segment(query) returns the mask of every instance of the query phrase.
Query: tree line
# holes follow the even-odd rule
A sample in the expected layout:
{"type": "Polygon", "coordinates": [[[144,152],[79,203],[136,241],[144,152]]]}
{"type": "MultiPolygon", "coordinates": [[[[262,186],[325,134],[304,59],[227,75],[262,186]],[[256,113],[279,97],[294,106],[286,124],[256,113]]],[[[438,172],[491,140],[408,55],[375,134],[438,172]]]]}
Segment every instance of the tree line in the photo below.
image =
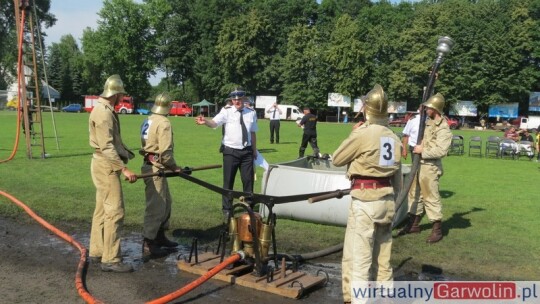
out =
{"type": "MultiPolygon", "coordinates": [[[[46,53],[49,82],[62,93],[62,99],[75,100],[83,95],[100,93],[105,79],[112,74],[120,74],[130,94],[141,100],[150,99],[160,91],[170,91],[176,99],[198,102],[203,99],[220,103],[233,86],[241,85],[252,95],[276,95],[282,103],[326,110],[328,93],[335,92],[354,97],[364,95],[377,82],[384,87],[391,101],[407,101],[410,110],[415,110],[422,98],[423,90],[436,55],[437,40],[442,36],[451,36],[456,43],[440,69],[435,91],[443,94],[450,103],[462,100],[472,100],[484,114],[491,104],[519,102],[521,113],[527,110],[529,92],[540,91],[540,26],[540,0],[429,0],[393,4],[388,1],[350,0],[250,0],[146,0],[140,3],[129,0],[104,0],[96,28],[85,28],[80,44],[70,35],[63,36],[60,42],[51,44],[46,53]],[[147,78],[157,70],[163,71],[166,76],[156,88],[151,86],[147,78]]],[[[0,38],[12,38],[14,23],[10,24],[9,8],[1,1],[0,38]]],[[[55,21],[46,0],[36,1],[40,8],[43,31],[55,21]]],[[[8,68],[14,52],[3,44],[0,48],[1,73],[8,68]]]]}

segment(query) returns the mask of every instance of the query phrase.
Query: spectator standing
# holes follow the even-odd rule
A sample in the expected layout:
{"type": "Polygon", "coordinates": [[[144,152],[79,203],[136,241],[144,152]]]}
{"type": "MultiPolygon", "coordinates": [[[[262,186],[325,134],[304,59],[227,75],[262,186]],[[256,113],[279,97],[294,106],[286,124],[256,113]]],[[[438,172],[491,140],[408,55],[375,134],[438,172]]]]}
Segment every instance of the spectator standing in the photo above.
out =
{"type": "Polygon", "coordinates": [[[96,204],[92,222],[89,254],[91,262],[101,262],[101,270],[107,272],[130,272],[134,270],[131,264],[123,263],[120,244],[120,234],[122,229],[124,216],[124,202],[120,176],[121,172],[132,183],[137,180],[136,175],[126,167],[126,163],[135,156],[122,142],[119,119],[113,108],[124,97],[125,92],[123,83],[119,75],[111,75],[105,83],[104,90],[89,117],[89,142],[94,151],[91,163],[91,173],[93,182],[96,188],[96,204]]]}
{"type": "Polygon", "coordinates": [[[439,241],[443,238],[442,231],[442,206],[441,197],[439,191],[439,179],[443,175],[442,158],[446,156],[452,140],[452,134],[445,119],[442,115],[445,103],[444,96],[438,93],[428,99],[423,105],[426,109],[426,115],[427,117],[425,133],[422,142],[417,144],[412,152],[421,156],[419,172],[415,177],[409,193],[414,193],[414,199],[408,200],[409,224],[397,234],[402,234],[419,232],[420,227],[415,227],[414,230],[410,230],[414,222],[419,220],[424,212],[424,209],[429,220],[433,225],[431,234],[426,241],[428,243],[434,243],[439,241]]]}
{"type": "Polygon", "coordinates": [[[280,115],[282,114],[282,110],[278,106],[277,102],[274,102],[265,112],[269,114],[270,120],[270,143],[273,144],[274,142],[274,137],[276,143],[279,144],[280,134],[279,135],[280,127],[280,115]]]}
{"type": "MultiPolygon", "coordinates": [[[[247,100],[245,91],[241,88],[235,88],[229,95],[233,104],[231,108],[224,108],[213,119],[206,119],[202,116],[196,117],[196,124],[214,128],[224,125],[225,131],[222,142],[224,146],[223,153],[223,188],[232,190],[234,186],[235,177],[238,170],[240,171],[244,192],[253,193],[254,173],[254,168],[253,161],[257,158],[256,137],[256,132],[258,131],[257,118],[255,111],[244,107],[244,101],[247,100]]],[[[225,195],[222,196],[222,208],[224,216],[227,220],[231,213],[232,207],[232,200],[225,195]]]]}
{"type": "Polygon", "coordinates": [[[303,135],[301,145],[299,149],[299,158],[303,158],[308,142],[311,146],[313,150],[314,156],[319,156],[320,152],[317,142],[317,132],[316,128],[317,124],[317,116],[311,113],[311,109],[308,107],[304,107],[303,111],[304,115],[298,124],[299,127],[303,128],[303,135]]]}
{"type": "MultiPolygon", "coordinates": [[[[141,141],[142,145],[141,154],[145,156],[141,170],[142,174],[156,173],[163,170],[178,172],[182,171],[175,161],[174,152],[173,130],[169,119],[167,118],[172,104],[171,99],[167,93],[162,93],[156,97],[154,105],[151,110],[151,115],[145,120],[141,126],[141,141]]],[[[167,178],[163,176],[144,177],[146,206],[144,215],[143,238],[143,258],[157,258],[165,256],[171,253],[169,249],[177,247],[178,243],[171,241],[166,237],[165,232],[169,227],[169,222],[171,214],[172,199],[169,188],[167,178]]]]}
{"type": "Polygon", "coordinates": [[[401,184],[401,145],[400,140],[388,126],[388,102],[386,94],[380,85],[376,85],[367,95],[363,110],[366,118],[366,123],[352,130],[348,138],[343,141],[333,155],[333,164],[337,166],[348,166],[347,176],[351,181],[351,193],[352,200],[350,205],[343,251],[342,268],[342,286],[344,302],[349,303],[357,297],[352,294],[352,287],[352,283],[375,281],[379,282],[392,281],[393,273],[390,263],[392,242],[392,222],[395,211],[394,190],[393,185],[401,184]]]}
{"type": "Polygon", "coordinates": [[[412,153],[412,152],[417,143],[419,129],[420,121],[420,114],[416,114],[413,118],[408,120],[403,130],[402,135],[403,133],[402,142],[403,146],[402,153],[403,158],[407,159],[408,151],[412,153]]]}
{"type": "MultiPolygon", "coordinates": [[[[422,115],[418,114],[408,121],[403,131],[402,143],[403,147],[402,152],[402,157],[406,159],[409,151],[413,159],[420,156],[413,154],[414,148],[417,144],[419,128],[422,115]]],[[[409,220],[406,226],[399,231],[397,235],[404,235],[408,233],[418,233],[421,231],[419,225],[422,219],[421,215],[417,215],[409,213],[409,220]]],[[[408,201],[410,202],[414,201],[419,194],[419,187],[415,187],[413,190],[412,187],[408,193],[408,201]]],[[[420,106],[419,112],[423,110],[420,106]]]]}

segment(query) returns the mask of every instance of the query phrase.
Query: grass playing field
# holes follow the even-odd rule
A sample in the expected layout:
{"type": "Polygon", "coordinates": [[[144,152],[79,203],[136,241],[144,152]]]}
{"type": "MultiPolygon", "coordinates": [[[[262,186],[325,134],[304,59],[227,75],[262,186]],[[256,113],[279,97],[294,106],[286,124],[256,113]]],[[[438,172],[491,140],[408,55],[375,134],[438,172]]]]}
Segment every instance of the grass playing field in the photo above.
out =
{"type": "MultiPolygon", "coordinates": [[[[419,235],[410,235],[394,239],[392,265],[418,270],[423,264],[442,268],[445,274],[459,278],[479,279],[534,280],[539,279],[540,233],[537,181],[540,173],[537,163],[524,157],[514,160],[468,156],[468,139],[476,134],[485,140],[490,135],[502,135],[501,131],[456,130],[454,134],[465,138],[465,154],[461,156],[450,156],[444,159],[444,175],[441,180],[440,190],[443,197],[444,229],[445,239],[434,245],[427,245],[425,241],[431,228],[426,217],[422,223],[423,232],[419,235]]],[[[82,227],[89,227],[94,206],[94,188],[90,175],[90,162],[92,151],[88,144],[88,113],[54,113],[59,149],[57,149],[51,113],[44,113],[44,126],[46,152],[51,156],[46,159],[39,159],[39,147],[33,147],[36,159],[30,160],[26,158],[26,146],[22,136],[15,159],[0,164],[0,189],[15,196],[43,217],[54,223],[75,223],[82,227]]],[[[221,223],[221,204],[219,195],[182,179],[170,179],[174,201],[171,228],[182,230],[181,243],[190,244],[191,236],[198,235],[201,242],[214,242],[221,223]]],[[[171,117],[175,136],[175,156],[180,165],[192,167],[222,163],[218,150],[222,131],[195,125],[193,118],[171,117]]],[[[345,228],[279,219],[276,230],[279,250],[292,254],[318,250],[342,242],[345,228]]],[[[282,122],[280,145],[269,144],[268,120],[259,120],[258,148],[269,163],[283,162],[297,158],[302,131],[294,122],[282,122]]],[[[126,205],[125,224],[132,229],[141,229],[144,209],[144,184],[140,181],[134,184],[125,183],[123,187],[126,205]]],[[[321,152],[331,154],[351,130],[352,124],[318,123],[318,139],[321,152]]],[[[7,159],[14,147],[16,128],[16,112],[0,111],[0,159],[7,159]]],[[[139,126],[145,117],[137,115],[120,115],[124,142],[136,152],[140,147],[139,126]]],[[[219,186],[222,181],[221,168],[194,172],[194,176],[219,186]]],[[[0,215],[26,217],[19,208],[0,197],[0,215]]],[[[138,172],[142,160],[139,155],[127,165],[138,172]]],[[[262,169],[258,168],[255,190],[261,190],[262,169]]],[[[238,176],[236,189],[242,189],[238,176]]],[[[309,146],[305,154],[312,153],[309,146]]]]}

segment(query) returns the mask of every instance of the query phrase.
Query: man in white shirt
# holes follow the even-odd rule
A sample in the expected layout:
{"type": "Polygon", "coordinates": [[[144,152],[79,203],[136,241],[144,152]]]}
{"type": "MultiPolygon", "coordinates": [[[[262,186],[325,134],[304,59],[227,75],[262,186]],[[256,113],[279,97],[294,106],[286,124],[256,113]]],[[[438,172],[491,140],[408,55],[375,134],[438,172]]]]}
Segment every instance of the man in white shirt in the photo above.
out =
{"type": "Polygon", "coordinates": [[[417,115],[408,121],[407,121],[406,125],[403,130],[402,135],[403,133],[402,141],[403,147],[402,151],[402,155],[406,160],[408,153],[408,151],[412,152],[417,143],[418,135],[420,120],[420,114],[417,115]]]}
{"type": "Polygon", "coordinates": [[[278,145],[279,144],[279,140],[280,118],[281,113],[282,115],[282,111],[278,106],[277,102],[274,102],[265,112],[269,114],[270,120],[270,143],[273,144],[274,142],[274,134],[275,136],[275,141],[278,145]]]}
{"type": "MultiPolygon", "coordinates": [[[[196,118],[197,125],[205,125],[211,128],[215,128],[224,125],[225,130],[222,141],[224,146],[223,153],[223,188],[232,190],[234,186],[235,177],[238,170],[240,171],[244,192],[253,193],[254,173],[253,161],[257,158],[256,137],[256,133],[258,129],[256,112],[254,110],[244,107],[244,101],[247,99],[245,91],[241,88],[237,88],[229,94],[234,106],[227,108],[223,108],[214,118],[210,119],[200,116],[196,118]]],[[[225,218],[231,213],[233,200],[224,195],[222,198],[222,207],[225,218]]]]}

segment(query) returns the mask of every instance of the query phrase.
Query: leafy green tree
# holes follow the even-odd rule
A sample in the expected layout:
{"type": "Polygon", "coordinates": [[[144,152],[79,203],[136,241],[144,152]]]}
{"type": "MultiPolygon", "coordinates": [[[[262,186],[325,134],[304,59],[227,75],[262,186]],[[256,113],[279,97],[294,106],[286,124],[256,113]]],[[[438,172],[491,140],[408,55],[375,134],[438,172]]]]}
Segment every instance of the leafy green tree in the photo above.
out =
{"type": "Polygon", "coordinates": [[[72,35],[62,36],[59,43],[53,43],[49,48],[49,54],[48,58],[49,62],[48,68],[50,81],[54,88],[58,89],[61,94],[61,99],[64,100],[73,101],[81,98],[81,94],[80,71],[79,67],[82,55],[76,42],[72,35]]]}
{"type": "MultiPolygon", "coordinates": [[[[114,74],[120,74],[129,94],[135,97],[139,98],[148,96],[151,88],[147,78],[153,73],[156,66],[156,59],[155,36],[152,31],[149,18],[144,9],[144,4],[139,4],[131,0],[105,0],[99,14],[98,27],[96,31],[88,31],[83,34],[83,49],[85,53],[85,67],[97,66],[101,68],[100,82],[103,83],[108,76],[114,74]],[[93,40],[85,38],[85,34],[97,39],[93,40]],[[91,56],[86,56],[87,50],[91,56]]],[[[87,70],[85,74],[95,76],[95,70],[91,73],[87,70]]],[[[97,85],[91,85],[88,89],[95,89],[97,85]]]]}
{"type": "Polygon", "coordinates": [[[287,49],[287,53],[283,61],[282,68],[282,74],[283,91],[282,95],[283,103],[292,104],[302,107],[307,106],[318,109],[326,108],[326,95],[328,91],[323,79],[324,67],[322,61],[322,51],[321,42],[317,28],[304,25],[298,25],[293,27],[289,35],[287,49]]]}
{"type": "MultiPolygon", "coordinates": [[[[16,20],[18,20],[15,15],[14,1],[10,0],[0,0],[0,85],[0,89],[5,89],[10,84],[14,82],[16,78],[17,54],[18,47],[17,45],[18,41],[16,33],[16,20]]],[[[35,28],[41,32],[55,24],[56,20],[55,16],[49,12],[51,0],[36,0],[32,2],[35,8],[36,15],[33,18],[33,20],[38,20],[39,26],[35,28]]]]}
{"type": "Polygon", "coordinates": [[[219,59],[221,66],[221,71],[224,78],[223,84],[223,88],[228,87],[232,84],[242,84],[249,92],[254,93],[258,92],[261,88],[263,89],[267,86],[259,81],[261,74],[270,61],[270,57],[265,50],[271,39],[270,34],[270,25],[267,20],[256,11],[254,10],[246,14],[225,20],[221,29],[216,48],[216,53],[219,59]]]}
{"type": "Polygon", "coordinates": [[[325,51],[324,61],[326,62],[328,79],[331,84],[331,91],[353,97],[360,96],[361,93],[367,90],[368,79],[366,78],[367,72],[367,65],[364,47],[363,43],[359,39],[360,37],[358,24],[348,15],[344,13],[337,21],[325,51]]]}

